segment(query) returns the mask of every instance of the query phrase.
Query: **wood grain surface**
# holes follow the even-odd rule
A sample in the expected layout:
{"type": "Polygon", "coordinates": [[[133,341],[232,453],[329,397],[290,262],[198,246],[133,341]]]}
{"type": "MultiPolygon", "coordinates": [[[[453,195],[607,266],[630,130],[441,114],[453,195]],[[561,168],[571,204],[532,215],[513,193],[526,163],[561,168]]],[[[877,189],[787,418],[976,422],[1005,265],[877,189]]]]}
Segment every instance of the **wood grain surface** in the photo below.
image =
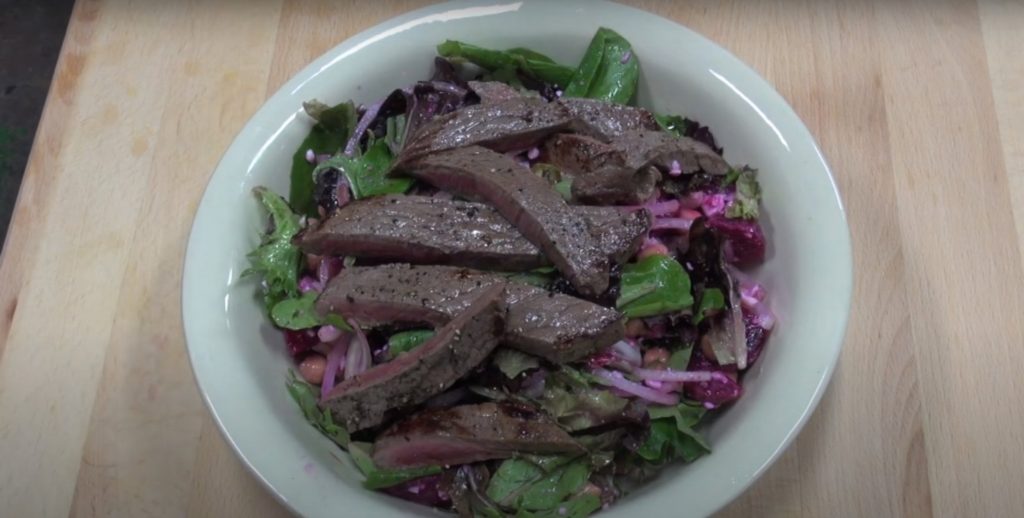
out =
{"type": "MultiPolygon", "coordinates": [[[[1024,1],[812,0],[671,2],[650,0],[631,3],[689,26],[728,48],[773,83],[806,122],[833,168],[848,210],[855,250],[855,294],[846,345],[832,384],[805,431],[767,474],[721,514],[725,516],[1024,516],[1024,267],[1024,35],[1024,1]]],[[[193,383],[180,323],[180,276],[188,229],[203,189],[222,152],[261,103],[310,60],[357,32],[427,1],[184,1],[80,0],[75,9],[0,262],[0,516],[282,516],[288,513],[242,468],[210,420],[193,383]]]]}

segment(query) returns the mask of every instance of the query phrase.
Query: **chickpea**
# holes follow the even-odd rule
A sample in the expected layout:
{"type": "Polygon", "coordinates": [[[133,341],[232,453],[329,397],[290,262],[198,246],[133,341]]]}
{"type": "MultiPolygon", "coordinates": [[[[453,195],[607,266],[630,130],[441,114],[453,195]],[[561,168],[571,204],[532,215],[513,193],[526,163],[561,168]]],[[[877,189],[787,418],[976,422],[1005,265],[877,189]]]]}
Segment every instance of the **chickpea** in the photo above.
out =
{"type": "Polygon", "coordinates": [[[313,384],[322,384],[324,373],[326,365],[326,361],[325,357],[319,354],[310,354],[300,362],[298,367],[301,375],[306,382],[313,384]]]}
{"type": "Polygon", "coordinates": [[[629,319],[625,325],[625,335],[628,337],[636,337],[645,335],[647,331],[646,325],[642,319],[629,319]]]}
{"type": "Polygon", "coordinates": [[[659,347],[649,348],[644,354],[644,358],[643,359],[645,367],[651,368],[654,367],[662,367],[666,365],[670,357],[670,354],[667,349],[659,347]]]}

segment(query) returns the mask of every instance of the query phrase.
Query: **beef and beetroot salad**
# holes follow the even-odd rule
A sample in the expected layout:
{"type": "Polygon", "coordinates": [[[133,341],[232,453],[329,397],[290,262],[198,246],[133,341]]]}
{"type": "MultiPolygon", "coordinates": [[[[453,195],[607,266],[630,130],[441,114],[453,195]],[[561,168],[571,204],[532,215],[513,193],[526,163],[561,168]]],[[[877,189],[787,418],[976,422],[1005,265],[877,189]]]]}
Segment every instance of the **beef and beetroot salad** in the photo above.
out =
{"type": "Polygon", "coordinates": [[[448,40],[439,46],[433,77],[394,91],[369,105],[305,103],[305,111],[315,124],[295,154],[288,200],[261,187],[255,192],[271,216],[270,230],[249,257],[267,309],[297,366],[286,386],[308,420],[350,455],[365,475],[365,487],[467,516],[585,516],[609,504],[671,462],[691,462],[711,450],[698,431],[699,422],[741,397],[743,374],[756,361],[774,324],[764,289],[743,272],[764,260],[766,242],[758,221],[760,191],[753,168],[728,164],[708,127],[677,116],[665,116],[631,105],[638,78],[638,57],[620,34],[601,28],[576,69],[524,48],[496,51],[448,40]]]}

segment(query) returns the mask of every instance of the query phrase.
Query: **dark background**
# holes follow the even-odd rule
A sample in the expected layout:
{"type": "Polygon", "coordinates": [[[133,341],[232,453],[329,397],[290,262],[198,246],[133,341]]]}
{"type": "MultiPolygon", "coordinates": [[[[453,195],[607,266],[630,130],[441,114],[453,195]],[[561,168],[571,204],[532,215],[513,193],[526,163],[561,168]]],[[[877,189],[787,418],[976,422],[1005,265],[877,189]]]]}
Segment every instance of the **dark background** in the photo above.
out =
{"type": "Polygon", "coordinates": [[[72,8],[74,0],[0,0],[0,244],[5,241],[7,229],[38,123],[49,88],[72,8]]]}

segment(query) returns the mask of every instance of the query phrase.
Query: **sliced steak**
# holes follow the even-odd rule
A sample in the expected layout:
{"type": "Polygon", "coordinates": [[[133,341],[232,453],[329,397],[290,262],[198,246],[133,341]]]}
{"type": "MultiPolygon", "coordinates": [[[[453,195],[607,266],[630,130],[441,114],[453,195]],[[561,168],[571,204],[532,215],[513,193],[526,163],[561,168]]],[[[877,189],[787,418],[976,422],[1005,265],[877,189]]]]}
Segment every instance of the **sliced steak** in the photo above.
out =
{"type": "Polygon", "coordinates": [[[609,287],[609,261],[597,245],[598,240],[587,224],[544,179],[536,175],[507,156],[478,146],[472,146],[431,154],[407,165],[406,172],[441,189],[467,197],[487,202],[516,227],[528,241],[536,245],[581,294],[596,297],[609,287]]]}
{"type": "MultiPolygon", "coordinates": [[[[491,206],[479,203],[422,196],[390,195],[350,202],[316,228],[304,231],[294,241],[304,252],[322,255],[350,256],[389,262],[405,262],[417,264],[444,264],[505,271],[524,271],[551,264],[544,255],[491,206]]],[[[649,218],[642,212],[624,214],[619,210],[608,207],[573,207],[573,211],[581,215],[597,238],[599,247],[613,262],[624,262],[637,251],[649,226],[649,218]]]]}
{"type": "Polygon", "coordinates": [[[546,140],[544,144],[544,152],[539,160],[552,164],[562,171],[574,176],[588,173],[610,165],[624,167],[626,159],[625,154],[612,145],[584,135],[574,134],[557,134],[546,140]]]}
{"type": "Polygon", "coordinates": [[[522,93],[514,87],[499,81],[468,81],[469,89],[479,97],[481,104],[492,104],[499,103],[523,97],[522,93]]]}
{"type": "Polygon", "coordinates": [[[572,197],[575,201],[586,204],[601,205],[619,204],[630,205],[640,204],[652,197],[661,178],[661,174],[656,167],[645,167],[638,169],[633,169],[621,166],[608,165],[586,174],[576,176],[571,186],[572,197]]]}
{"type": "Polygon", "coordinates": [[[406,262],[420,264],[444,264],[510,271],[525,271],[549,264],[543,254],[490,206],[477,203],[421,196],[392,195],[356,201],[348,204],[314,230],[304,232],[296,238],[297,245],[307,253],[350,256],[393,262],[406,262]]]}
{"type": "Polygon", "coordinates": [[[557,103],[565,107],[573,118],[571,129],[577,133],[588,135],[603,141],[608,142],[629,131],[645,130],[658,131],[660,127],[652,113],[642,108],[589,99],[574,98],[560,99],[557,103]]]}
{"type": "Polygon", "coordinates": [[[566,130],[572,120],[567,109],[561,105],[534,98],[520,97],[507,101],[469,106],[435,119],[420,128],[406,143],[395,167],[401,169],[411,161],[431,153],[461,147],[478,145],[501,152],[528,149],[550,134],[566,130]]]}
{"type": "Polygon", "coordinates": [[[436,465],[448,466],[472,463],[486,460],[508,458],[521,453],[545,454],[584,453],[584,448],[547,416],[531,409],[496,403],[484,403],[449,408],[424,410],[388,428],[376,440],[372,457],[375,465],[385,468],[406,468],[436,465]]]}
{"type": "Polygon", "coordinates": [[[714,175],[726,175],[731,167],[723,158],[707,145],[687,137],[677,137],[662,131],[625,131],[613,144],[627,155],[626,166],[634,170],[653,165],[662,171],[670,171],[673,167],[673,162],[677,162],[681,173],[690,174],[701,171],[714,175]]]}
{"type": "Polygon", "coordinates": [[[503,275],[447,266],[420,266],[394,264],[374,267],[356,267],[345,269],[330,281],[315,304],[321,314],[335,313],[356,319],[364,326],[373,327],[386,324],[411,325],[426,323],[439,326],[465,311],[473,301],[477,290],[494,286],[504,286],[507,308],[503,344],[557,363],[576,360],[621,339],[624,333],[624,319],[618,311],[567,295],[549,292],[538,287],[510,282],[503,275]]]}
{"type": "Polygon", "coordinates": [[[386,410],[419,403],[449,387],[483,361],[497,345],[503,332],[504,287],[496,285],[468,293],[466,307],[423,345],[390,361],[373,367],[361,374],[346,380],[334,388],[320,405],[330,411],[335,420],[342,423],[350,433],[375,426],[383,421],[386,410]]]}

